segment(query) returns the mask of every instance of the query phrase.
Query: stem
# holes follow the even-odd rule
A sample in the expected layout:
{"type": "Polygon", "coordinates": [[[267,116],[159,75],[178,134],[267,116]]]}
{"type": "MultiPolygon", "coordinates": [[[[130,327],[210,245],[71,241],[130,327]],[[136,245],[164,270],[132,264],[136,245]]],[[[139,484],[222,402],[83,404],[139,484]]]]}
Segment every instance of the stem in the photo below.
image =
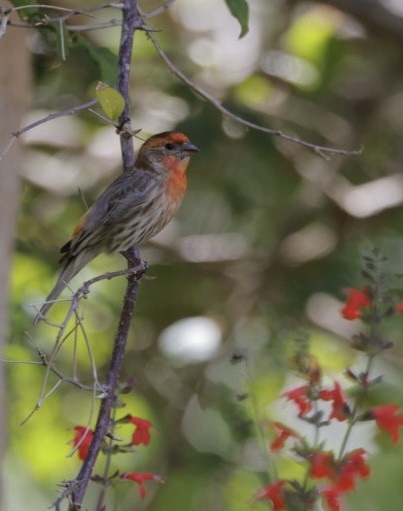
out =
{"type": "MultiPolygon", "coordinates": [[[[381,299],[383,290],[381,280],[381,275],[382,269],[379,271],[380,260],[376,261],[376,272],[374,277],[373,294],[369,318],[370,318],[370,328],[367,366],[364,374],[367,381],[377,352],[377,341],[380,336],[379,327],[379,318],[380,316],[379,303],[381,299]]],[[[357,421],[357,415],[363,401],[368,391],[368,386],[361,382],[361,390],[356,399],[351,415],[350,421],[343,439],[340,449],[338,458],[341,459],[344,455],[351,432],[357,421]]]]}
{"type": "MultiPolygon", "coordinates": [[[[352,416],[349,423],[341,445],[338,457],[339,461],[344,455],[351,432],[357,421],[356,417],[359,410],[362,402],[368,390],[367,387],[362,386],[360,394],[357,397],[352,412],[352,416]]],[[[365,374],[368,376],[372,367],[372,363],[375,355],[369,355],[365,374]]]]}
{"type": "Polygon", "coordinates": [[[261,421],[261,415],[259,409],[259,405],[257,397],[257,393],[255,387],[252,366],[248,356],[245,359],[245,368],[248,387],[248,392],[251,399],[252,414],[253,412],[255,426],[257,430],[257,434],[260,444],[261,450],[266,460],[268,470],[269,482],[274,481],[277,477],[275,464],[269,452],[266,434],[261,421]]]}
{"type": "MultiPolygon", "coordinates": [[[[320,431],[321,425],[317,423],[315,426],[314,434],[313,445],[312,449],[315,450],[319,444],[320,438],[320,431]]],[[[303,493],[305,495],[307,491],[311,468],[308,462],[307,468],[302,485],[303,493]]],[[[301,511],[308,511],[308,503],[305,498],[302,504],[301,511]]],[[[314,416],[319,412],[318,402],[316,399],[314,402],[314,416]]]]}
{"type": "MultiPolygon", "coordinates": [[[[123,128],[129,124],[130,129],[129,104],[129,96],[130,74],[133,40],[135,30],[141,27],[141,20],[138,11],[137,4],[137,0],[125,0],[124,4],[122,26],[119,53],[118,65],[117,88],[125,100],[125,106],[123,111],[118,120],[119,125],[123,128]]],[[[130,134],[131,129],[121,131],[120,140],[123,165],[123,170],[126,171],[134,166],[135,159],[132,138],[130,134]]]]}
{"type": "MultiPolygon", "coordinates": [[[[97,503],[96,507],[96,511],[102,511],[106,509],[104,505],[104,499],[108,482],[108,475],[111,463],[111,450],[113,443],[113,439],[109,437],[108,442],[108,447],[103,474],[103,484],[99,494],[97,503]]],[[[115,424],[116,414],[116,407],[114,407],[112,413],[112,417],[111,417],[113,424],[115,424]]]]}

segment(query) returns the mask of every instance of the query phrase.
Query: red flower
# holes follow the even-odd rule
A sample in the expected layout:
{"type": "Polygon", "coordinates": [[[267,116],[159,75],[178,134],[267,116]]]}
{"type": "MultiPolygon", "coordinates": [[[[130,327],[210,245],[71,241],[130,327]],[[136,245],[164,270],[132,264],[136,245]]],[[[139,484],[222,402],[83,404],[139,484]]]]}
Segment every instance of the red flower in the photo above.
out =
{"type": "Polygon", "coordinates": [[[138,486],[141,499],[145,498],[147,493],[144,484],[144,480],[159,480],[159,477],[151,473],[147,472],[128,472],[121,475],[121,479],[129,480],[135,482],[138,486]]]}
{"type": "Polygon", "coordinates": [[[341,312],[343,317],[348,320],[353,320],[357,319],[361,316],[361,312],[363,308],[368,307],[371,303],[371,301],[366,291],[367,290],[361,291],[353,288],[347,290],[347,300],[341,312]]]}
{"type": "Polygon", "coordinates": [[[370,468],[367,464],[364,458],[367,452],[363,449],[357,449],[347,454],[340,462],[337,463],[332,452],[324,452],[318,451],[313,453],[310,459],[311,466],[310,471],[310,476],[314,479],[320,479],[327,478],[331,480],[338,489],[339,493],[344,493],[355,489],[355,480],[357,477],[366,478],[370,475],[370,468]]]}
{"type": "Polygon", "coordinates": [[[310,469],[310,476],[314,479],[319,479],[326,478],[333,479],[335,472],[335,462],[334,458],[333,453],[329,452],[324,452],[318,451],[313,453],[310,459],[311,466],[310,469]]]}
{"type": "Polygon", "coordinates": [[[74,447],[78,447],[78,453],[79,459],[84,460],[86,457],[93,438],[93,431],[83,426],[78,425],[73,428],[76,433],[72,441],[74,447]]]}
{"type": "Polygon", "coordinates": [[[342,507],[340,498],[341,496],[341,491],[337,486],[333,485],[321,489],[320,492],[322,494],[323,500],[327,508],[331,511],[341,511],[342,507]]]}
{"type": "Polygon", "coordinates": [[[399,406],[394,404],[387,405],[383,405],[377,406],[373,408],[369,411],[370,415],[375,419],[379,428],[389,433],[391,437],[392,442],[396,444],[400,442],[400,434],[399,427],[403,425],[403,415],[398,415],[399,406]]]}
{"type": "Polygon", "coordinates": [[[298,406],[299,410],[299,417],[303,416],[311,410],[312,406],[311,401],[307,395],[307,393],[310,389],[309,385],[304,385],[286,392],[283,394],[287,399],[292,401],[298,406]]]}
{"type": "Polygon", "coordinates": [[[284,445],[286,441],[289,437],[299,438],[299,435],[293,430],[287,427],[279,422],[274,422],[272,423],[275,428],[277,432],[276,438],[272,441],[271,446],[271,450],[275,452],[281,449],[284,445]]]}
{"type": "Polygon", "coordinates": [[[127,420],[136,426],[132,436],[132,444],[135,445],[141,445],[139,444],[147,445],[149,444],[151,437],[149,430],[152,426],[151,422],[145,419],[128,415],[127,420]]]}
{"type": "Polygon", "coordinates": [[[285,495],[284,494],[283,488],[286,482],[285,480],[279,480],[275,482],[268,485],[257,493],[256,498],[259,500],[267,500],[271,501],[271,504],[274,511],[278,511],[286,509],[285,495]]]}
{"type": "Polygon", "coordinates": [[[398,302],[394,307],[395,312],[399,314],[403,314],[403,302],[398,302]]]}
{"type": "Polygon", "coordinates": [[[328,477],[332,482],[332,484],[320,490],[324,502],[327,508],[331,511],[341,511],[342,507],[341,502],[341,498],[343,494],[354,490],[357,477],[366,478],[370,475],[370,468],[367,464],[364,458],[366,451],[363,449],[357,449],[347,454],[340,462],[336,462],[332,453],[328,452],[317,452],[312,455],[311,462],[311,477],[318,479],[328,477]]]}
{"type": "Polygon", "coordinates": [[[348,410],[348,406],[345,400],[340,384],[336,381],[333,389],[324,389],[319,392],[319,396],[321,400],[328,401],[332,401],[332,411],[329,418],[331,419],[334,418],[340,421],[345,421],[348,417],[346,410],[348,410]]]}
{"type": "Polygon", "coordinates": [[[357,449],[352,451],[345,456],[339,469],[339,472],[336,483],[340,491],[346,492],[355,490],[355,481],[356,477],[367,478],[370,474],[370,468],[364,458],[366,451],[363,449],[357,449]]]}

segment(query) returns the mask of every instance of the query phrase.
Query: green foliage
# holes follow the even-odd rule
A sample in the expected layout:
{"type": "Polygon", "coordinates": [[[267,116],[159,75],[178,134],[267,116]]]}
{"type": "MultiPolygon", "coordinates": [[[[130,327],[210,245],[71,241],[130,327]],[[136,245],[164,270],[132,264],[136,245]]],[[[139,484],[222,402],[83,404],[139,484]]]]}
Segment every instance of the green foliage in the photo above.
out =
{"type": "Polygon", "coordinates": [[[115,53],[110,50],[112,49],[105,47],[98,47],[91,44],[83,38],[78,38],[76,43],[79,47],[83,47],[88,53],[90,57],[99,68],[99,77],[101,81],[110,84],[114,84],[116,80],[117,64],[117,57],[115,53]]]}
{"type": "Polygon", "coordinates": [[[249,29],[249,6],[246,0],[224,0],[229,10],[233,17],[237,19],[241,27],[241,32],[239,37],[242,38],[248,33],[249,29]]]}
{"type": "Polygon", "coordinates": [[[11,0],[12,5],[16,7],[24,7],[23,9],[19,9],[19,14],[22,19],[29,18],[34,15],[40,13],[40,9],[36,7],[34,7],[38,4],[37,0],[11,0]]]}

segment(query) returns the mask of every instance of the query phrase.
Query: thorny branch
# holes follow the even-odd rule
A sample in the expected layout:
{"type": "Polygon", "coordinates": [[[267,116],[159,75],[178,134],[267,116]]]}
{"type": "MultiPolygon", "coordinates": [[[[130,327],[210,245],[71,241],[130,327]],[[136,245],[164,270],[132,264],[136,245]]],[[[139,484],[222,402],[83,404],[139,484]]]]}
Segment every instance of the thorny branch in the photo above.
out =
{"type": "Polygon", "coordinates": [[[177,67],[170,59],[164,51],[151,31],[147,31],[148,37],[152,42],[158,54],[170,70],[176,76],[201,97],[210,103],[226,117],[231,119],[242,125],[257,131],[281,138],[313,150],[317,154],[326,158],[331,154],[346,155],[355,155],[360,154],[363,150],[348,150],[339,148],[335,148],[311,143],[292,135],[290,135],[280,130],[271,129],[255,123],[251,122],[244,118],[235,114],[222,105],[220,101],[200,87],[190,79],[181,71],[177,67]]]}
{"type": "MultiPolygon", "coordinates": [[[[55,23],[64,24],[66,30],[73,32],[88,31],[114,27],[122,25],[122,20],[113,18],[104,22],[86,25],[74,25],[66,23],[73,17],[82,15],[90,17],[92,13],[109,8],[115,8],[120,10],[124,7],[124,3],[120,2],[110,2],[108,3],[92,6],[88,8],[80,8],[72,9],[44,4],[35,4],[35,8],[50,9],[48,10],[67,12],[63,15],[50,17],[45,14],[42,20],[33,22],[25,21],[15,21],[9,19],[10,14],[28,8],[33,7],[28,5],[10,8],[5,8],[0,6],[0,38],[5,34],[7,25],[18,28],[36,28],[45,27],[55,23]]],[[[169,0],[143,15],[144,19],[149,19],[159,15],[169,8],[169,6],[176,0],[169,0]]],[[[135,29],[144,30],[143,24],[135,29]]]]}
{"type": "MultiPolygon", "coordinates": [[[[101,449],[110,424],[110,417],[116,397],[116,392],[119,382],[119,377],[123,361],[127,339],[129,329],[137,296],[138,283],[144,273],[138,272],[139,273],[131,273],[128,278],[128,284],[124,300],[117,332],[115,339],[112,357],[104,389],[105,395],[101,403],[97,421],[91,445],[87,456],[76,479],[70,482],[54,504],[57,511],[59,511],[61,502],[66,498],[70,498],[72,511],[79,510],[92,474],[93,468],[98,455],[101,449]]],[[[138,254],[136,248],[125,253],[129,267],[135,266],[138,259],[138,254]]],[[[143,272],[145,271],[145,266],[143,266],[143,272]]]]}
{"type": "Polygon", "coordinates": [[[37,352],[40,362],[16,361],[12,360],[4,362],[26,364],[41,365],[46,368],[45,374],[37,401],[33,409],[22,422],[22,424],[28,421],[33,414],[40,409],[43,403],[58,387],[62,383],[69,383],[83,390],[91,391],[93,395],[93,400],[91,409],[90,418],[92,417],[97,392],[99,398],[104,398],[104,388],[99,381],[92,349],[83,323],[83,319],[78,309],[79,303],[81,299],[87,296],[92,285],[103,280],[110,280],[117,277],[132,275],[140,279],[147,268],[146,262],[138,262],[138,264],[127,269],[113,272],[108,272],[91,279],[87,281],[75,292],[70,300],[70,306],[63,320],[60,324],[53,323],[46,318],[43,318],[44,322],[49,325],[58,329],[53,348],[48,357],[38,346],[30,334],[27,334],[29,340],[37,352]],[[75,355],[77,350],[78,336],[79,331],[82,334],[91,364],[93,385],[89,386],[82,383],[77,376],[76,358],[75,355]],[[71,337],[73,337],[74,347],[73,367],[72,376],[68,376],[58,369],[56,365],[57,358],[62,348],[71,337]],[[57,376],[58,380],[54,386],[49,390],[47,390],[49,379],[51,373],[57,376]],[[75,320],[75,325],[69,330],[67,330],[70,320],[74,316],[75,320]]]}
{"type": "MultiPolygon", "coordinates": [[[[114,342],[111,361],[104,388],[105,394],[100,407],[91,445],[80,471],[75,480],[68,485],[55,503],[56,510],[60,509],[60,503],[66,498],[70,498],[70,510],[80,510],[83,500],[92,475],[92,471],[109,429],[113,407],[115,403],[120,374],[132,317],[137,298],[138,284],[147,268],[143,265],[142,270],[129,274],[127,287],[124,299],[117,331],[114,342]]],[[[125,100],[126,107],[119,120],[120,124],[130,123],[129,114],[129,85],[133,36],[141,21],[138,13],[136,0],[125,0],[119,56],[117,87],[125,100]]],[[[122,133],[120,137],[123,166],[125,171],[134,164],[134,153],[131,139],[122,133]]],[[[139,259],[138,249],[134,247],[123,254],[127,258],[129,268],[137,267],[139,259]]]]}

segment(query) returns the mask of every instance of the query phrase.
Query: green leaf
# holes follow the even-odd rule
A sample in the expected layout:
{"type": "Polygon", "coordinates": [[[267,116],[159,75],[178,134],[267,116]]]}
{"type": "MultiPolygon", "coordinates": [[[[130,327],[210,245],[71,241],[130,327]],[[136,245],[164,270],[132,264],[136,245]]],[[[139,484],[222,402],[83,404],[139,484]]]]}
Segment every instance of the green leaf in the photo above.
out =
{"type": "Polygon", "coordinates": [[[249,8],[248,4],[246,0],[225,0],[228,8],[232,16],[236,18],[240,24],[241,28],[241,32],[239,38],[241,38],[248,33],[249,29],[249,8]]]}
{"type": "Polygon", "coordinates": [[[85,48],[89,54],[92,59],[100,69],[100,78],[103,82],[108,83],[115,83],[117,72],[117,64],[118,60],[116,55],[110,49],[103,47],[96,47],[89,43],[82,37],[78,37],[76,40],[77,45],[85,48]]]}
{"type": "Polygon", "coordinates": [[[125,106],[125,101],[122,95],[115,89],[99,81],[96,88],[96,96],[102,108],[107,116],[112,120],[117,119],[121,114],[125,106]]]}

